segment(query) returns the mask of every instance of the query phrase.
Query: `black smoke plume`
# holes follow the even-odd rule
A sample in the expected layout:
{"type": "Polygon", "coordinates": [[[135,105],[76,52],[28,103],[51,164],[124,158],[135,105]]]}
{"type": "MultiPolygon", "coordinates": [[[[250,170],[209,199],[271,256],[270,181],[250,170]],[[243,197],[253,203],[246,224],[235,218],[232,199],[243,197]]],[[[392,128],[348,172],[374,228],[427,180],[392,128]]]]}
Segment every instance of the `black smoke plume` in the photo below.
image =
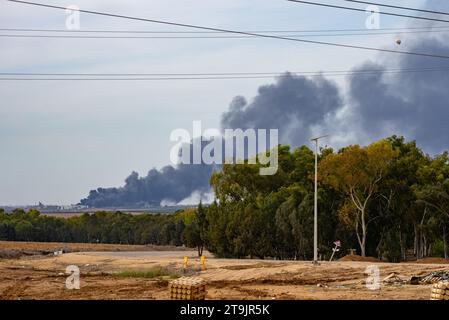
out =
{"type": "MultiPolygon", "coordinates": [[[[430,153],[437,153],[449,147],[449,60],[405,55],[380,54],[374,61],[367,61],[353,70],[380,70],[376,73],[351,75],[347,79],[348,91],[344,93],[333,81],[322,76],[316,77],[305,77],[286,74],[281,77],[273,84],[261,86],[256,97],[249,102],[242,96],[235,97],[221,119],[222,129],[248,128],[261,129],[279,129],[280,143],[287,143],[296,146],[307,144],[312,135],[322,133],[332,133],[331,143],[343,145],[368,142],[394,134],[417,140],[424,150],[430,153]],[[419,70],[408,72],[388,72],[398,68],[406,70],[419,70]],[[433,71],[418,71],[426,68],[433,71]]],[[[200,165],[181,165],[176,168],[168,166],[159,171],[151,170],[146,177],[139,178],[135,172],[125,180],[125,186],[118,188],[98,189],[90,192],[89,196],[81,201],[82,204],[97,207],[126,206],[147,204],[158,205],[163,199],[177,202],[191,195],[194,191],[209,192],[208,179],[214,167],[202,164],[200,165]]],[[[398,50],[428,53],[449,56],[449,41],[443,32],[404,36],[398,50]]],[[[432,9],[449,11],[449,3],[441,1],[437,4],[429,1],[427,8],[432,9]]],[[[390,46],[396,42],[392,38],[390,46]]]]}
{"type": "MultiPolygon", "coordinates": [[[[286,74],[274,84],[260,87],[257,95],[249,104],[244,97],[236,97],[222,117],[222,126],[226,128],[278,128],[281,142],[297,146],[310,143],[310,138],[316,134],[331,134],[330,142],[338,147],[348,144],[365,143],[392,135],[402,135],[415,140],[429,153],[438,153],[449,146],[449,59],[407,55],[381,54],[373,61],[367,61],[353,69],[354,73],[346,79],[348,89],[345,93],[330,80],[324,77],[308,78],[286,74]],[[374,70],[377,72],[365,73],[359,71],[374,70]]],[[[449,56],[449,36],[437,29],[433,29],[440,31],[402,36],[400,45],[392,38],[390,43],[386,45],[388,49],[449,56]]],[[[432,10],[449,11],[449,3],[427,1],[425,8],[432,10]]],[[[419,25],[428,28],[439,27],[428,23],[419,25]]],[[[415,19],[413,26],[417,26],[415,19]]]]}
{"type": "Polygon", "coordinates": [[[344,105],[337,86],[334,82],[323,77],[307,78],[286,73],[279,78],[275,84],[261,86],[258,91],[258,95],[249,104],[244,97],[238,96],[234,98],[230,105],[229,110],[222,115],[221,123],[222,129],[233,129],[237,128],[246,129],[250,128],[257,129],[278,129],[280,142],[295,145],[304,144],[311,136],[313,127],[324,122],[325,118],[335,112],[344,105]]]}
{"type": "MultiPolygon", "coordinates": [[[[160,206],[162,201],[169,204],[175,204],[191,196],[194,192],[198,193],[200,197],[209,193],[211,189],[208,182],[212,172],[216,169],[216,165],[207,165],[203,163],[197,164],[181,164],[175,166],[167,165],[160,170],[154,169],[150,170],[145,177],[139,177],[138,172],[133,172],[126,178],[124,187],[114,188],[99,188],[96,190],[91,190],[87,198],[81,200],[79,204],[97,208],[103,208],[107,207],[112,208],[122,207],[135,208],[160,206]]],[[[193,143],[187,146],[190,150],[190,163],[193,163],[193,143]]],[[[202,147],[203,149],[207,141],[204,141],[202,147]]],[[[178,154],[181,158],[181,149],[178,154]]]]}

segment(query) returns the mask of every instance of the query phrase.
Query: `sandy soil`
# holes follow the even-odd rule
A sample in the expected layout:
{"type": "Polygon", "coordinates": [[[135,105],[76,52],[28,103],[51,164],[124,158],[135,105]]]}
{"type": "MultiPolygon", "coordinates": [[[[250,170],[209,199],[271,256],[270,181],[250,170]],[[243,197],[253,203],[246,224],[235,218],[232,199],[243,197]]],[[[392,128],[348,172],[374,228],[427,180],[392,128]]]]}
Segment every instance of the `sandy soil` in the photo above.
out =
{"type": "MultiPolygon", "coordinates": [[[[0,259],[0,299],[169,299],[167,286],[170,279],[166,277],[156,278],[124,278],[117,275],[120,271],[145,271],[162,268],[171,272],[181,274],[185,255],[189,256],[189,275],[202,278],[208,282],[207,299],[395,299],[429,299],[431,285],[383,284],[380,290],[368,290],[365,285],[367,266],[374,265],[379,267],[382,279],[394,272],[402,279],[409,280],[411,276],[425,275],[433,271],[444,270],[449,271],[449,264],[402,263],[398,264],[352,261],[323,262],[318,266],[314,266],[309,262],[225,259],[216,259],[208,254],[206,260],[207,270],[201,273],[199,259],[195,257],[196,251],[162,251],[128,252],[119,248],[122,252],[83,252],[69,253],[58,256],[25,256],[18,259],[0,259]],[[65,270],[68,265],[77,265],[81,272],[81,290],[69,290],[65,288],[66,275],[65,270]]],[[[28,244],[43,251],[49,244],[28,244]]]]}

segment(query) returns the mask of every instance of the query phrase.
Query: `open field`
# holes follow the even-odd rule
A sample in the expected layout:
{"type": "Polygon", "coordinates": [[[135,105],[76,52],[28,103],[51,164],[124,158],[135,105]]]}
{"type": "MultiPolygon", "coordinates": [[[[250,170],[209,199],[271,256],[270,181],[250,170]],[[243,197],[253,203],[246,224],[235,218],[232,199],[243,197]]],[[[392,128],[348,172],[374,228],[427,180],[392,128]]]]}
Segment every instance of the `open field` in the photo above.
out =
{"type": "MultiPolygon", "coordinates": [[[[46,255],[23,256],[17,259],[0,259],[0,299],[169,299],[167,285],[171,279],[182,274],[184,255],[190,256],[190,274],[203,278],[208,282],[208,299],[408,299],[429,299],[431,285],[383,284],[380,290],[368,290],[363,282],[366,278],[365,270],[368,265],[377,265],[380,269],[382,279],[394,272],[402,279],[409,280],[411,276],[421,276],[433,271],[445,270],[449,272],[449,264],[402,263],[398,264],[352,261],[324,262],[319,266],[314,266],[309,262],[223,259],[216,259],[207,254],[207,271],[199,272],[200,263],[195,251],[141,246],[98,245],[88,244],[83,249],[83,244],[75,244],[71,247],[90,252],[73,252],[57,256],[46,255]],[[81,272],[81,290],[69,290],[65,288],[66,275],[65,270],[68,265],[77,265],[81,272]]],[[[0,248],[17,249],[54,250],[56,244],[0,242],[0,248]]]]}

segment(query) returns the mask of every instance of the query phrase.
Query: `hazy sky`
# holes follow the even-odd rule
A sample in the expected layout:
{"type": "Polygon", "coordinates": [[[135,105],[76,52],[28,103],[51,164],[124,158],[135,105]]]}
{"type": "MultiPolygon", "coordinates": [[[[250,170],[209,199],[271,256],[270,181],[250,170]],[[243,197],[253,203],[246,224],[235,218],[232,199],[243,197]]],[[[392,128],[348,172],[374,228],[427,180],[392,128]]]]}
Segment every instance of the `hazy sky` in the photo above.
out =
{"type": "MultiPolygon", "coordinates": [[[[202,120],[204,127],[219,127],[220,117],[235,95],[255,96],[258,86],[275,81],[270,79],[241,79],[236,80],[77,82],[0,81],[0,205],[45,203],[74,204],[98,186],[119,186],[133,169],[143,175],[153,167],[159,168],[169,163],[170,148],[174,145],[169,140],[170,132],[177,128],[191,129],[193,120],[202,120]]],[[[9,38],[0,37],[0,72],[85,73],[187,73],[264,72],[346,70],[375,55],[371,52],[267,39],[80,39],[9,38]]],[[[302,5],[281,0],[147,0],[45,1],[40,2],[63,6],[76,5],[85,10],[94,10],[146,18],[241,30],[288,30],[364,28],[367,14],[348,12],[302,5]]],[[[0,28],[64,29],[66,16],[64,11],[35,7],[0,1],[0,28]]],[[[154,30],[191,31],[185,29],[119,19],[81,14],[81,30],[154,30]]],[[[396,49],[394,34],[381,36],[327,37],[318,40],[396,49]]],[[[381,28],[405,26],[408,20],[381,16],[381,28]]],[[[420,6],[424,1],[401,1],[401,5],[420,6]]]]}

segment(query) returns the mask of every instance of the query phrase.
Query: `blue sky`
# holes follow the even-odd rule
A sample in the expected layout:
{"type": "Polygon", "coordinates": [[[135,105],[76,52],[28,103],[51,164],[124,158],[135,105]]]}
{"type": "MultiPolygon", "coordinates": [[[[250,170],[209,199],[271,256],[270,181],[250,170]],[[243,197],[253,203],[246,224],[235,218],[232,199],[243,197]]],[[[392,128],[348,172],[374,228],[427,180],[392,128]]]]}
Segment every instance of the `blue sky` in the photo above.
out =
{"type": "MultiPolygon", "coordinates": [[[[234,96],[241,95],[251,98],[255,95],[259,86],[274,81],[270,79],[241,79],[237,80],[134,82],[27,82],[0,81],[0,205],[46,203],[68,204],[77,202],[91,190],[101,186],[119,186],[133,169],[143,175],[153,167],[159,168],[169,163],[170,148],[174,145],[169,140],[170,132],[177,128],[191,129],[193,120],[202,120],[204,127],[219,127],[220,118],[234,96]]],[[[139,39],[120,40],[114,39],[17,39],[0,37],[0,72],[96,73],[163,73],[262,72],[346,70],[376,55],[372,52],[321,46],[267,39],[179,39],[175,40],[139,39]]],[[[147,0],[43,1],[39,2],[66,6],[74,4],[84,9],[222,28],[251,30],[356,29],[365,28],[366,14],[302,5],[281,0],[176,0],[151,1],[147,0]]],[[[33,28],[64,29],[66,17],[64,11],[33,7],[0,1],[0,28],[33,28]]],[[[147,23],[81,14],[81,29],[158,30],[187,30],[147,23]]],[[[329,41],[395,49],[395,35],[325,38],[329,41]]],[[[410,21],[381,16],[381,28],[406,26],[410,21]]],[[[401,1],[401,5],[419,7],[424,1],[401,1]]],[[[336,79],[342,87],[343,82],[336,79]]]]}

